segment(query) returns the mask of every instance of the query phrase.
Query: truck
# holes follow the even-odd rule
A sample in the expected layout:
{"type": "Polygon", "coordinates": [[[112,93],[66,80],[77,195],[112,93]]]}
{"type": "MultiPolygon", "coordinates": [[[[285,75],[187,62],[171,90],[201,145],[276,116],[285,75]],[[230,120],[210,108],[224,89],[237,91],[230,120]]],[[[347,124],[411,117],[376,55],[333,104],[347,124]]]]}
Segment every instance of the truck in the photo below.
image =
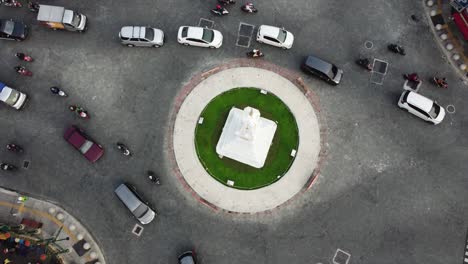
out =
{"type": "Polygon", "coordinates": [[[47,27],[51,28],[55,30],[60,29],[71,31],[82,32],[86,30],[87,17],[84,15],[74,11],[66,9],[63,7],[47,5],[43,5],[41,4],[39,8],[37,19],[41,24],[47,27]]]}

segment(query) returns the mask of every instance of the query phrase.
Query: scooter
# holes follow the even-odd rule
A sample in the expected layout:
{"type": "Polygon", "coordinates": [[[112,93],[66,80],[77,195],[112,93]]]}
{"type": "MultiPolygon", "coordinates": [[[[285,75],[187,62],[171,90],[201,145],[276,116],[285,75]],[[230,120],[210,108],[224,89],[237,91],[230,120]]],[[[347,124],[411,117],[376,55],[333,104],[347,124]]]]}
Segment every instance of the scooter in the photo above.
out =
{"type": "Polygon", "coordinates": [[[23,53],[16,53],[15,56],[19,59],[23,61],[30,62],[34,61],[32,60],[34,59],[30,56],[23,53]]]}
{"type": "Polygon", "coordinates": [[[10,143],[6,145],[7,150],[14,152],[21,153],[23,152],[23,149],[18,145],[11,143],[10,143]]]}
{"type": "Polygon", "coordinates": [[[9,171],[16,170],[17,168],[16,166],[6,163],[2,163],[4,162],[0,163],[0,169],[5,171],[9,171]]]}
{"type": "Polygon", "coordinates": [[[234,0],[218,0],[219,3],[225,5],[230,4],[234,4],[237,2],[234,0]]]}
{"type": "Polygon", "coordinates": [[[147,171],[147,175],[151,182],[157,185],[161,185],[159,177],[155,176],[155,173],[152,171],[147,171]]]}
{"type": "Polygon", "coordinates": [[[19,1],[13,0],[2,0],[2,2],[5,6],[12,7],[22,7],[22,5],[19,1]]]}
{"type": "Polygon", "coordinates": [[[404,56],[406,54],[404,48],[402,46],[395,44],[389,44],[388,47],[389,50],[393,52],[404,56]]]}
{"type": "Polygon", "coordinates": [[[369,71],[372,71],[372,65],[369,60],[370,59],[365,58],[361,58],[361,59],[356,60],[356,64],[357,64],[362,67],[369,71]]]}
{"type": "Polygon", "coordinates": [[[221,9],[217,8],[212,9],[211,12],[219,16],[223,16],[229,14],[229,11],[225,8],[222,7],[221,9]]]}
{"type": "Polygon", "coordinates": [[[30,11],[35,13],[39,12],[40,5],[36,2],[28,2],[28,7],[30,11]]]}
{"type": "Polygon", "coordinates": [[[72,105],[70,105],[69,108],[70,111],[77,113],[77,115],[81,118],[85,119],[89,119],[90,117],[88,113],[82,108],[78,106],[72,105]]]}
{"type": "Polygon", "coordinates": [[[254,7],[255,6],[251,3],[247,3],[241,6],[241,10],[248,13],[255,13],[259,11],[254,7]]]}
{"type": "Polygon", "coordinates": [[[21,66],[18,66],[14,67],[15,71],[20,74],[24,76],[32,76],[32,72],[26,69],[25,67],[21,66]]]}
{"type": "Polygon", "coordinates": [[[57,87],[50,87],[50,89],[51,93],[52,93],[59,96],[63,97],[67,97],[68,96],[64,91],[57,87]]]}
{"type": "Polygon", "coordinates": [[[122,152],[122,154],[126,156],[130,156],[132,155],[130,151],[123,143],[117,142],[116,144],[118,149],[122,152]]]}
{"type": "Polygon", "coordinates": [[[448,84],[445,79],[446,78],[441,78],[433,77],[432,80],[438,87],[447,89],[448,88],[448,84]]]}
{"type": "Polygon", "coordinates": [[[257,58],[264,57],[264,54],[259,50],[255,49],[246,53],[247,57],[253,58],[257,58]]]}

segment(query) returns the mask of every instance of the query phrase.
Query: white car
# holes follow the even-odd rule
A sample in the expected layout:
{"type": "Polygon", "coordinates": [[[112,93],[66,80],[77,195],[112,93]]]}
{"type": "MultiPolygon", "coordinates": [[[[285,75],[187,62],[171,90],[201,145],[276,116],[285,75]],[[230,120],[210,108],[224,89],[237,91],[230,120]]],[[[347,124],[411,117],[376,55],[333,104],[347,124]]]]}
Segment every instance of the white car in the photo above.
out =
{"type": "Polygon", "coordinates": [[[256,39],[258,42],[267,44],[285,49],[289,49],[292,47],[294,40],[293,34],[287,31],[283,28],[280,28],[272,26],[265,25],[261,25],[258,30],[256,39]]]}
{"type": "Polygon", "coordinates": [[[439,105],[434,101],[423,96],[415,92],[411,91],[405,90],[402,94],[398,102],[398,106],[403,109],[405,109],[409,112],[421,118],[426,121],[430,122],[434,124],[439,124],[443,120],[445,116],[445,112],[444,108],[439,105]]]}
{"type": "Polygon", "coordinates": [[[164,34],[162,30],[154,28],[139,26],[124,26],[119,33],[119,37],[121,41],[121,43],[130,47],[138,46],[147,47],[161,47],[164,43],[164,34]]]}
{"type": "Polygon", "coordinates": [[[0,82],[0,101],[1,101],[14,108],[18,110],[22,108],[24,105],[26,101],[27,97],[27,95],[5,85],[5,84],[0,82]]]}
{"type": "Polygon", "coordinates": [[[202,47],[216,48],[220,48],[222,44],[223,38],[221,32],[211,29],[201,27],[185,26],[181,26],[178,31],[178,35],[177,39],[180,44],[187,45],[202,47]]]}

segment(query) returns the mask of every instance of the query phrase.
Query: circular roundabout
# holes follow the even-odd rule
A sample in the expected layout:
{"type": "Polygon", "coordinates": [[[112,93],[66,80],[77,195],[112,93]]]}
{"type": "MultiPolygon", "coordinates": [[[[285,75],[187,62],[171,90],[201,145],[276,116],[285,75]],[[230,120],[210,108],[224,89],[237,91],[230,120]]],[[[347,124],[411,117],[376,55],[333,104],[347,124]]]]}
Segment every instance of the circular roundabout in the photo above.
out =
{"type": "Polygon", "coordinates": [[[219,67],[192,79],[184,88],[181,97],[176,105],[173,128],[170,132],[175,170],[192,194],[202,202],[214,208],[237,213],[256,213],[273,209],[288,201],[309,186],[316,175],[323,156],[322,148],[324,137],[319,123],[320,117],[316,113],[317,102],[306,87],[300,88],[294,84],[290,74],[277,67],[265,67],[261,68],[239,65],[240,67],[219,67]]]}

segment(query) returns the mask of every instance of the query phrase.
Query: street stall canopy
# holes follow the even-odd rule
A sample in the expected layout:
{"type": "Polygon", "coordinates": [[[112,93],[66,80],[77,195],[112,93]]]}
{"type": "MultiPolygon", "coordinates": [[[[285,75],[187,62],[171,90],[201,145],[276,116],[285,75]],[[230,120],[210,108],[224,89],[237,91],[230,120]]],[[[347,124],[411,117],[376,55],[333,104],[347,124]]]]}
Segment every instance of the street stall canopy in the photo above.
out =
{"type": "Polygon", "coordinates": [[[62,22],[63,15],[65,11],[64,7],[53,6],[47,5],[40,5],[39,13],[38,14],[37,19],[38,21],[57,22],[62,22]]]}
{"type": "Polygon", "coordinates": [[[465,40],[468,40],[468,13],[466,8],[464,11],[460,12],[461,13],[455,12],[453,15],[454,21],[457,26],[463,35],[465,40]]]}

